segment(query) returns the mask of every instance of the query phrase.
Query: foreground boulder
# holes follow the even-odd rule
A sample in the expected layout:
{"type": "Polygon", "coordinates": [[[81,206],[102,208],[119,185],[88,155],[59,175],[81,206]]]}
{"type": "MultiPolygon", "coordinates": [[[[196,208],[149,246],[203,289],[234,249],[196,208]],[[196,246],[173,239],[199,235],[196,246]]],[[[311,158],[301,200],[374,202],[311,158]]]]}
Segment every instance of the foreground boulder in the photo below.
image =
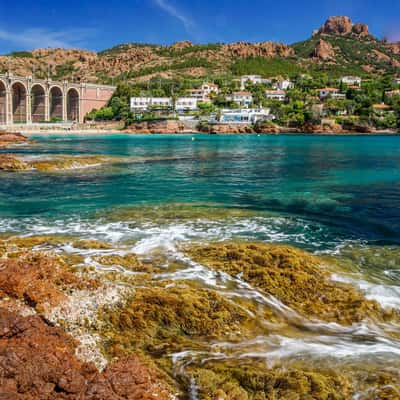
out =
{"type": "Polygon", "coordinates": [[[0,308],[0,399],[47,400],[69,399],[74,400],[136,400],[153,399],[164,400],[173,398],[167,386],[163,384],[158,374],[146,366],[135,356],[122,360],[111,366],[101,373],[97,371],[94,365],[80,361],[74,354],[76,342],[59,328],[47,326],[39,316],[22,317],[15,313],[0,308]]]}

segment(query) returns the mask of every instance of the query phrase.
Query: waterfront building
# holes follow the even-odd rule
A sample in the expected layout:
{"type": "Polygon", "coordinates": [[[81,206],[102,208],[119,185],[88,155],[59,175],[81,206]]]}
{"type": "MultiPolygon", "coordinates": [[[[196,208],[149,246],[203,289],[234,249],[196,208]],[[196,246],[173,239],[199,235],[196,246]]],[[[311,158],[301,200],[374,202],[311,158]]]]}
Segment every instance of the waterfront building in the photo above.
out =
{"type": "Polygon", "coordinates": [[[232,124],[253,124],[259,121],[268,120],[272,120],[275,118],[270,112],[270,108],[244,108],[242,109],[224,109],[221,111],[221,115],[219,123],[232,124]]]}
{"type": "Polygon", "coordinates": [[[132,97],[130,100],[130,107],[132,112],[139,111],[146,111],[152,108],[158,109],[168,108],[172,108],[173,104],[172,98],[164,97],[132,97]]]}
{"type": "Polygon", "coordinates": [[[198,99],[190,97],[181,97],[176,100],[175,105],[175,109],[177,112],[194,111],[198,110],[198,99]]]}

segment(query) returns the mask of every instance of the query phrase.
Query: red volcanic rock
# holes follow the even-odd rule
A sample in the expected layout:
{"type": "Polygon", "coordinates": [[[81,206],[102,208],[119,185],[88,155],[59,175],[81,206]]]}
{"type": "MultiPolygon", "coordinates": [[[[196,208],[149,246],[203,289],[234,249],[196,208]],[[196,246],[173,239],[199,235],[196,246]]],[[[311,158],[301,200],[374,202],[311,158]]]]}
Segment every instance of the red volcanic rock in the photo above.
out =
{"type": "Polygon", "coordinates": [[[29,142],[29,139],[19,133],[5,132],[1,132],[0,130],[0,148],[4,148],[7,147],[11,144],[18,143],[29,142]]]}
{"type": "Polygon", "coordinates": [[[145,133],[158,134],[156,133],[165,134],[186,133],[190,132],[185,127],[184,123],[178,121],[170,120],[164,120],[160,121],[149,121],[134,123],[128,126],[125,131],[128,133],[145,133]]]}
{"type": "Polygon", "coordinates": [[[367,36],[370,34],[368,25],[364,24],[355,24],[354,26],[353,24],[352,32],[357,35],[362,36],[367,36]]]}
{"type": "Polygon", "coordinates": [[[328,42],[323,40],[324,39],[320,39],[317,43],[314,52],[314,57],[321,58],[319,59],[325,60],[334,59],[336,54],[334,49],[332,45],[328,42]]]}
{"type": "Polygon", "coordinates": [[[345,35],[353,33],[358,36],[369,36],[369,29],[368,25],[364,24],[353,24],[350,18],[346,16],[333,16],[328,19],[325,23],[323,27],[321,27],[317,33],[322,34],[326,34],[345,35]]]}
{"type": "Polygon", "coordinates": [[[258,56],[268,58],[277,56],[282,57],[288,57],[294,54],[294,50],[285,44],[269,42],[253,43],[237,42],[239,43],[234,43],[223,45],[222,51],[226,56],[243,58],[254,57],[258,56]]]}
{"type": "Polygon", "coordinates": [[[250,133],[254,133],[254,129],[251,125],[247,125],[227,124],[216,124],[212,125],[208,125],[201,127],[201,131],[207,133],[211,133],[220,134],[218,133],[227,134],[233,134],[250,133]]]}
{"type": "Polygon", "coordinates": [[[97,283],[91,280],[83,281],[71,271],[70,267],[64,263],[62,259],[56,256],[52,256],[45,253],[32,253],[28,252],[25,254],[19,254],[17,258],[13,258],[0,260],[0,297],[9,297],[23,300],[41,311],[43,307],[57,305],[60,301],[64,299],[63,289],[74,287],[77,288],[96,287],[97,283]]]}
{"type": "Polygon", "coordinates": [[[135,356],[122,360],[107,368],[103,373],[99,373],[93,364],[86,363],[76,358],[75,354],[76,342],[59,328],[48,326],[39,316],[22,317],[15,313],[0,308],[0,399],[27,400],[165,400],[174,398],[167,387],[160,379],[157,373],[148,368],[135,356]]]}
{"type": "Polygon", "coordinates": [[[329,18],[325,23],[323,27],[320,28],[319,33],[326,34],[333,34],[344,35],[348,34],[352,32],[353,25],[351,19],[346,16],[335,16],[329,18]]]}

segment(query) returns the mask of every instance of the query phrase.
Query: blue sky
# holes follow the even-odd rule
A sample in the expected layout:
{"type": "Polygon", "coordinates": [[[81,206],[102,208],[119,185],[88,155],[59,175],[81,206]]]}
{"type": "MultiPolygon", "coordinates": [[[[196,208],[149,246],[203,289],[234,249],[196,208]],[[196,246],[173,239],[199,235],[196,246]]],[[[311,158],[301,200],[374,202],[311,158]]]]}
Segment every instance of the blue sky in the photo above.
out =
{"type": "Polygon", "coordinates": [[[247,41],[278,41],[289,43],[308,38],[313,30],[318,27],[331,15],[348,15],[356,22],[368,23],[372,32],[378,36],[388,35],[400,41],[400,0],[318,0],[288,1],[250,0],[123,0],[118,1],[102,0],[51,0],[0,0],[0,54],[16,50],[26,50],[39,47],[77,47],[95,50],[105,49],[119,43],[138,42],[168,44],[180,40],[190,40],[197,43],[247,41]]]}

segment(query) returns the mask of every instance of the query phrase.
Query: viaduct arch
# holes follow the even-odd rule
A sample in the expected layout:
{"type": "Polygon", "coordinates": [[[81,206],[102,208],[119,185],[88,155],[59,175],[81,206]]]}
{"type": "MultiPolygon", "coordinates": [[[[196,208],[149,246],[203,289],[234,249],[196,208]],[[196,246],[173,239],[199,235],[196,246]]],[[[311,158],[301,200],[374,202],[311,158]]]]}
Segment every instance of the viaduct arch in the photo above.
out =
{"type": "Polygon", "coordinates": [[[58,82],[50,80],[40,80],[29,77],[18,77],[8,73],[0,76],[0,125],[21,124],[34,124],[46,122],[65,122],[82,123],[86,114],[94,109],[99,109],[107,104],[116,88],[113,86],[92,84],[88,83],[69,83],[68,81],[58,82]]]}

